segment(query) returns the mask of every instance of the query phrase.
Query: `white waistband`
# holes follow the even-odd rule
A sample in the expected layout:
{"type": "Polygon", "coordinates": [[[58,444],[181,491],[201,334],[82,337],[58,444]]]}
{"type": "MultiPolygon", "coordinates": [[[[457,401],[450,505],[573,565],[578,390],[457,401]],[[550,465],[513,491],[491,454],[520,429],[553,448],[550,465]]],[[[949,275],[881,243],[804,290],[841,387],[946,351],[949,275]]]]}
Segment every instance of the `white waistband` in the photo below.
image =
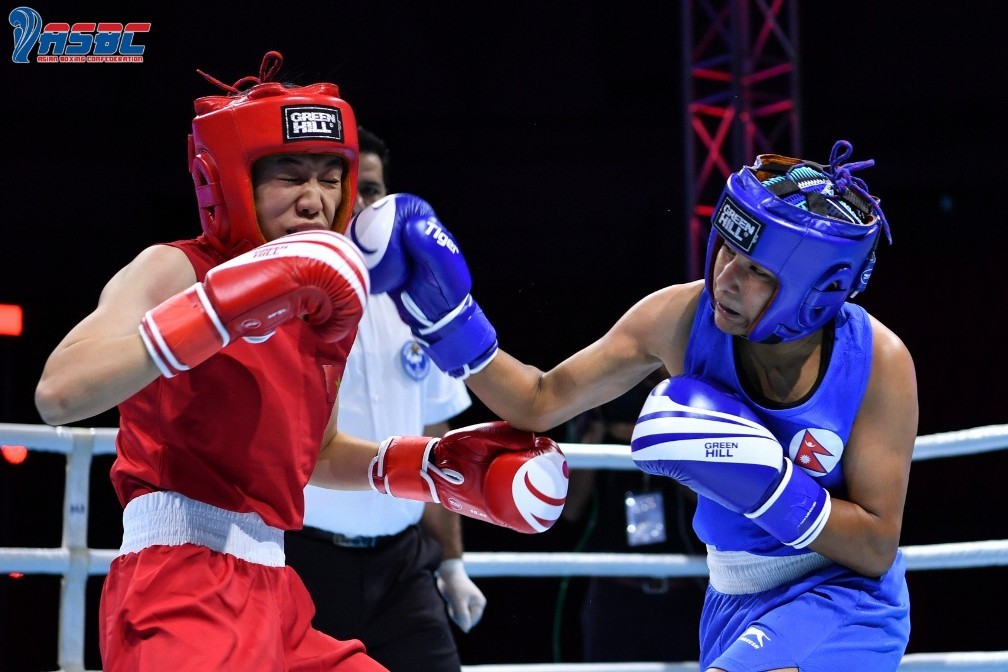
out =
{"type": "Polygon", "coordinates": [[[148,547],[158,545],[174,546],[189,543],[203,546],[215,551],[232,555],[246,561],[262,565],[279,567],[285,564],[283,530],[267,525],[257,513],[239,513],[226,510],[168,491],[159,491],[137,497],[126,505],[123,515],[124,534],[120,554],[136,552],[148,547]]]}
{"type": "Polygon", "coordinates": [[[720,551],[712,546],[707,546],[707,556],[710,584],[718,592],[735,595],[763,592],[792,581],[810,572],[831,564],[831,560],[820,554],[813,552],[788,556],[762,556],[740,551],[720,551]]]}

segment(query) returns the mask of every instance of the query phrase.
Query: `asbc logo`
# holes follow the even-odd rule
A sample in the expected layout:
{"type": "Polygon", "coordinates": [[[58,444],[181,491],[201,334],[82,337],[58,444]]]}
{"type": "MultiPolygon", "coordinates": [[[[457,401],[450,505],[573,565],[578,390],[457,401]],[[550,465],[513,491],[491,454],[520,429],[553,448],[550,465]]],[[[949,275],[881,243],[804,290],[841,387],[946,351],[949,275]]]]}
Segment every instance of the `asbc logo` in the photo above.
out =
{"type": "Polygon", "coordinates": [[[44,25],[38,12],[28,7],[18,7],[9,14],[9,23],[13,27],[14,47],[11,60],[16,63],[29,63],[31,54],[35,51],[35,61],[40,63],[142,63],[145,46],[138,43],[138,34],[149,33],[152,24],[145,22],[77,22],[73,23],[51,22],[44,25]]]}

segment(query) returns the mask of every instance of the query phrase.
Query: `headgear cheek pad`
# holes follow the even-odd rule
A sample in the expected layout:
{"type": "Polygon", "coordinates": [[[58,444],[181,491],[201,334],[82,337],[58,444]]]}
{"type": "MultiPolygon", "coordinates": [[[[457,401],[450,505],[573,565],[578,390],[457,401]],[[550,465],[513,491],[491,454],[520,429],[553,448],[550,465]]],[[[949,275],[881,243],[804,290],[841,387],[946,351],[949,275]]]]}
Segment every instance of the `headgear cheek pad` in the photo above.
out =
{"type": "Polygon", "coordinates": [[[888,224],[876,198],[869,195],[865,183],[849,173],[873,165],[873,160],[842,165],[853,149],[845,140],[835,143],[828,166],[775,155],[760,155],[756,164],[730,176],[712,216],[712,227],[707,250],[705,281],[709,296],[713,302],[713,265],[719,249],[725,242],[775,275],[779,285],[775,293],[746,336],[754,342],[773,343],[795,340],[815,332],[835,316],[847,299],[864,290],[871,275],[880,231],[891,241],[888,224]]]}
{"type": "Polygon", "coordinates": [[[257,160],[271,154],[314,153],[334,153],[343,159],[342,197],[333,222],[333,230],[343,232],[348,224],[356,198],[358,155],[357,125],[352,108],[339,97],[338,87],[330,82],[290,88],[278,82],[262,82],[272,77],[279,68],[280,55],[271,51],[264,59],[260,78],[247,78],[230,88],[208,76],[204,76],[229,91],[229,95],[207,96],[196,100],[189,150],[190,168],[194,180],[202,227],[211,245],[228,259],[264,243],[255,210],[251,169],[257,160]],[[249,79],[257,84],[240,92],[238,86],[249,79]]]}

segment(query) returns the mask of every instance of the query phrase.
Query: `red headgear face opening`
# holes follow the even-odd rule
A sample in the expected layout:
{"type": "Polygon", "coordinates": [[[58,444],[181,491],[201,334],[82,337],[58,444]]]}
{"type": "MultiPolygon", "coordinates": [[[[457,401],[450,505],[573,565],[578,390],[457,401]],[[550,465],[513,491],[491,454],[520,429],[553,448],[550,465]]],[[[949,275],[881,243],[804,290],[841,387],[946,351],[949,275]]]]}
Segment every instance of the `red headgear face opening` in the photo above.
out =
{"type": "Polygon", "coordinates": [[[228,95],[204,97],[196,100],[189,150],[190,167],[195,185],[202,227],[211,245],[228,258],[235,256],[264,243],[255,212],[251,167],[258,160],[270,154],[327,153],[339,155],[343,161],[342,198],[331,228],[342,233],[347,227],[356,197],[358,158],[357,124],[352,108],[341,98],[336,84],[322,83],[293,87],[270,81],[279,69],[282,58],[277,52],[270,52],[264,58],[259,78],[245,78],[230,87],[202,73],[208,80],[229,91],[228,95]],[[255,85],[243,92],[238,86],[252,81],[255,85]]]}

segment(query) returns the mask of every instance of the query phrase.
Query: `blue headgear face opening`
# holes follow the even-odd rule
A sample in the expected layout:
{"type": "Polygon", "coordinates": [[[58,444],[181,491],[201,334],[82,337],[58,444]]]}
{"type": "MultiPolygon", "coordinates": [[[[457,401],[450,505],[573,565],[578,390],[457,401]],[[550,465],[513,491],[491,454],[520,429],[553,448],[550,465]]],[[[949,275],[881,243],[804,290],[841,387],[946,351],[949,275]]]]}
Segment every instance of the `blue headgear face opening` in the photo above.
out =
{"type": "Polygon", "coordinates": [[[870,195],[864,182],[849,173],[875,164],[871,161],[842,164],[851,155],[851,144],[841,140],[834,145],[828,166],[776,155],[760,155],[755,163],[730,176],[712,217],[712,227],[707,250],[705,281],[708,293],[713,301],[712,273],[715,257],[725,241],[776,276],[779,287],[746,336],[754,342],[773,343],[794,340],[814,333],[837,314],[846,300],[865,289],[875,264],[875,252],[881,230],[891,244],[890,229],[876,198],[870,195]]]}

